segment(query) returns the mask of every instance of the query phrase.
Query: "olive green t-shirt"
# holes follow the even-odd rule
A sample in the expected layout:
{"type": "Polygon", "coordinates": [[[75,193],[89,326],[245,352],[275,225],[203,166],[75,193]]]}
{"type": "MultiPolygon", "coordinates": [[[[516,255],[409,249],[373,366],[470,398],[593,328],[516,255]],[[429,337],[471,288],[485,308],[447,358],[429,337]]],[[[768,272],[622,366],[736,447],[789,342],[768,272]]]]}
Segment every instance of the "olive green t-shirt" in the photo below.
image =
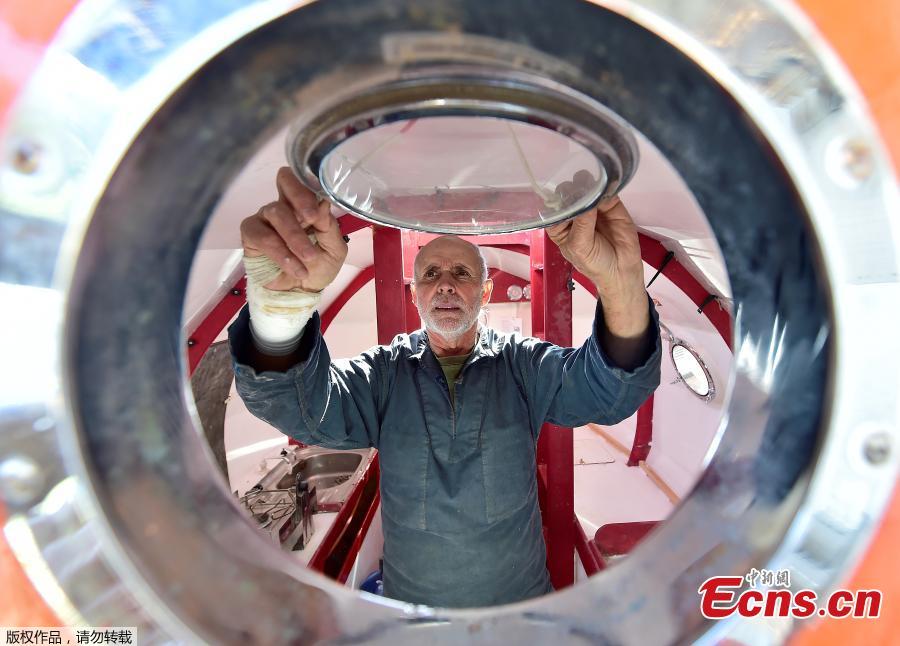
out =
{"type": "Polygon", "coordinates": [[[471,353],[464,355],[437,357],[448,385],[451,404],[455,402],[455,382],[463,366],[471,353]]]}

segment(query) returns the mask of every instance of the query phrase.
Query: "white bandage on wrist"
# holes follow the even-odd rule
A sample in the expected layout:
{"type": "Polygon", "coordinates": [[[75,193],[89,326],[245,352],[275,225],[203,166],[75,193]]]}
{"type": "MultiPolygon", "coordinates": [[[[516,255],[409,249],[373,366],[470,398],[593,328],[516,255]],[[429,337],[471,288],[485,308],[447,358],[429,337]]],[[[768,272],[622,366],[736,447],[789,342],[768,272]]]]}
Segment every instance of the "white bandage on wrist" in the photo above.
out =
{"type": "Polygon", "coordinates": [[[249,257],[244,256],[243,260],[247,279],[246,294],[250,312],[250,328],[254,343],[261,352],[270,355],[282,356],[292,353],[299,345],[305,325],[310,319],[321,298],[321,294],[307,292],[297,289],[286,291],[271,290],[263,287],[278,276],[282,269],[266,256],[249,257]]]}

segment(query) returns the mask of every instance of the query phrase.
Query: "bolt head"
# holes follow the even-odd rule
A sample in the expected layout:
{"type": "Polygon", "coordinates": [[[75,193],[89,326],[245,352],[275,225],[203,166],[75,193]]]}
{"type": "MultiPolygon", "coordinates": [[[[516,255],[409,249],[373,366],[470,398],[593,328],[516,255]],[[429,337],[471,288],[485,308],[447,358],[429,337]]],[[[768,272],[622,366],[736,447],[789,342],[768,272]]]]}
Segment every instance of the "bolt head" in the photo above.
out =
{"type": "Polygon", "coordinates": [[[45,478],[39,465],[30,457],[19,454],[14,454],[4,459],[0,464],[0,495],[10,504],[16,506],[22,506],[30,504],[39,496],[43,487],[45,478]]]}
{"type": "Polygon", "coordinates": [[[877,465],[882,464],[890,458],[892,446],[892,436],[886,431],[876,431],[869,435],[866,439],[863,446],[863,453],[865,458],[870,464],[877,465]]]}
{"type": "Polygon", "coordinates": [[[846,138],[839,138],[831,142],[826,149],[825,156],[825,162],[827,171],[832,180],[841,187],[850,190],[857,188],[873,175],[876,164],[873,150],[867,142],[858,137],[850,137],[846,138]]]}
{"type": "Polygon", "coordinates": [[[25,175],[31,175],[37,172],[40,166],[43,149],[39,143],[27,140],[22,140],[17,143],[12,152],[12,157],[11,162],[14,169],[18,172],[25,175]]]}

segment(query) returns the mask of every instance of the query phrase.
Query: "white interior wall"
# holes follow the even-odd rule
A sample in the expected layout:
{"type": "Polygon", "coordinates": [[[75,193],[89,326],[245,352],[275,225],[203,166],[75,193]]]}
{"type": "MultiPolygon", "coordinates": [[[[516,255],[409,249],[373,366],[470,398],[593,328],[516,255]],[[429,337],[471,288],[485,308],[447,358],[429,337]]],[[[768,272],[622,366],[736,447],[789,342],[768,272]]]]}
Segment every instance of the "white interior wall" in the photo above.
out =
{"type": "Polygon", "coordinates": [[[512,322],[521,323],[521,336],[530,336],[532,328],[531,321],[531,307],[530,302],[518,302],[516,303],[489,303],[486,309],[487,314],[486,323],[488,326],[506,332],[511,331],[508,327],[512,322]]]}
{"type": "Polygon", "coordinates": [[[611,523],[635,522],[662,520],[672,512],[673,505],[665,495],[646,475],[640,468],[627,466],[627,457],[614,449],[587,427],[581,427],[573,430],[575,446],[574,485],[576,514],[587,536],[591,539],[599,527],[611,523]],[[600,464],[579,464],[586,447],[582,442],[603,446],[613,461],[600,464]]]}
{"type": "Polygon", "coordinates": [[[182,317],[185,329],[189,332],[194,330],[243,275],[243,267],[241,261],[243,253],[238,249],[200,249],[195,254],[185,295],[182,317]]]}
{"type": "Polygon", "coordinates": [[[375,289],[373,280],[364,285],[345,305],[331,323],[324,336],[332,358],[345,358],[354,356],[372,347],[377,345],[377,332],[375,322],[375,289]]]}
{"type": "MultiPolygon", "coordinates": [[[[665,332],[662,340],[663,358],[660,385],[654,396],[653,443],[647,462],[669,485],[681,497],[685,497],[705,466],[705,459],[718,432],[727,401],[733,356],[725,342],[704,315],[698,314],[696,306],[666,277],[659,276],[649,291],[663,304],[659,307],[662,322],[668,325],[675,337],[685,342],[698,353],[710,373],[716,392],[710,401],[697,397],[678,379],[671,357],[671,345],[665,332]]],[[[718,307],[714,302],[708,307],[718,307]]]]}
{"type": "MultiPolygon", "coordinates": [[[[653,440],[647,462],[680,497],[684,497],[702,472],[705,459],[719,428],[726,401],[733,357],[730,350],[705,316],[698,314],[692,301],[666,277],[661,274],[647,291],[659,304],[657,308],[661,322],[668,326],[676,336],[695,349],[707,365],[717,391],[709,403],[694,395],[677,377],[670,353],[671,346],[665,333],[661,339],[663,354],[660,385],[654,396],[653,440]]],[[[573,296],[573,344],[581,343],[590,333],[593,318],[594,298],[585,290],[577,286],[573,296]]],[[[620,423],[605,428],[608,433],[626,447],[632,447],[636,425],[636,414],[620,423]]],[[[645,265],[645,282],[649,282],[656,272],[653,268],[645,265]]]]}

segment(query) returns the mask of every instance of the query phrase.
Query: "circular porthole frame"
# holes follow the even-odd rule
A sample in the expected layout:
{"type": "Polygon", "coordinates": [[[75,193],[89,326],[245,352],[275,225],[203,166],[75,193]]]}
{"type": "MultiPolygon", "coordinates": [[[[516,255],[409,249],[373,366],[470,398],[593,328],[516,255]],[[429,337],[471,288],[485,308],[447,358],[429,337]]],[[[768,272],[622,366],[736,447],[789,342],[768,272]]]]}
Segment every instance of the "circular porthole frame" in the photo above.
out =
{"type": "MultiPolygon", "coordinates": [[[[791,434],[764,435],[757,446],[723,435],[719,451],[690,497],[632,556],[597,580],[533,603],[490,609],[455,611],[367,601],[254,548],[260,544],[217,481],[192,468],[207,466],[183,392],[154,382],[157,374],[179,374],[181,339],[165,326],[177,319],[190,257],[212,203],[260,138],[222,128],[221,113],[207,110],[204,120],[184,118],[174,107],[191,107],[190,92],[244,92],[278,74],[270,56],[241,60],[230,47],[259,44],[260,34],[283,17],[282,5],[206,2],[202,19],[177,23],[188,29],[168,29],[163,14],[121,22],[136,38],[99,42],[95,16],[80,8],[37,73],[10,124],[11,140],[36,139],[35,129],[74,137],[48,137],[62,146],[46,153],[64,157],[33,170],[65,168],[64,182],[33,182],[56,199],[29,203],[3,220],[31,224],[48,249],[14,277],[17,285],[50,291],[59,322],[67,318],[67,336],[50,343],[29,326],[11,327],[9,335],[49,349],[38,365],[62,385],[42,385],[42,400],[4,409],[4,454],[39,455],[42,478],[31,503],[7,500],[6,536],[40,591],[68,624],[108,623],[102,613],[139,628],[150,639],[194,641],[472,641],[576,639],[664,643],[738,635],[752,641],[790,633],[791,622],[761,627],[738,618],[710,625],[697,617],[696,582],[755,552],[755,540],[766,541],[765,565],[792,568],[808,586],[825,591],[861,554],[897,477],[897,415],[857,378],[877,365],[882,392],[899,386],[891,335],[875,340],[847,333],[897,319],[897,188],[895,178],[852,83],[803,20],[768,3],[743,0],[733,6],[635,1],[593,7],[588,3],[434,3],[403,14],[395,1],[373,0],[356,22],[357,5],[326,0],[302,6],[306,41],[282,38],[280,55],[324,51],[349,33],[368,35],[390,24],[444,35],[442,51],[407,49],[391,65],[435,60],[496,59],[578,85],[577,74],[533,56],[516,39],[549,48],[576,47],[569,63],[588,69],[623,44],[612,30],[598,47],[595,26],[637,25],[670,46],[673,60],[685,55],[739,109],[806,211],[841,343],[829,344],[829,328],[808,337],[806,349],[830,360],[828,392],[841,394],[824,413],[814,469],[792,474],[787,491],[767,486],[753,498],[731,495],[746,483],[765,483],[778,472],[738,470],[738,455],[810,448],[791,434]],[[179,237],[160,225],[157,234],[171,245],[127,249],[133,258],[104,256],[115,235],[132,233],[154,215],[181,218],[179,237]],[[138,346],[144,353],[128,362],[131,380],[101,382],[96,389],[128,387],[129,398],[84,400],[92,368],[123,360],[138,346]],[[232,156],[208,156],[210,176],[192,177],[189,155],[153,160],[152,152],[197,141],[225,146],[232,156]],[[130,296],[145,305],[120,317],[121,292],[105,289],[107,282],[150,266],[158,271],[158,280],[133,284],[130,296]],[[215,581],[239,582],[208,601],[190,595],[188,577],[213,560],[215,581]],[[171,194],[140,192],[126,203],[120,190],[162,171],[183,174],[171,194]],[[145,42],[149,33],[157,36],[158,56],[142,58],[137,50],[116,51],[117,43],[145,42]],[[66,95],[66,79],[84,80],[77,68],[106,82],[81,94],[66,95]],[[691,532],[702,532],[715,548],[685,556],[691,532]],[[717,517],[732,521],[729,540],[713,543],[717,517]],[[152,504],[167,522],[150,524],[134,517],[152,504]],[[537,10],[572,34],[563,40],[544,27],[537,10]],[[475,34],[468,40],[446,12],[458,10],[475,34]],[[499,47],[485,49],[484,31],[502,28],[499,47]],[[192,487],[170,496],[174,477],[188,474],[192,487]],[[60,553],[81,557],[77,571],[55,560],[60,553]],[[866,218],[849,218],[837,207],[850,203],[866,218]],[[170,405],[164,417],[149,403],[155,397],[170,405]],[[110,262],[104,274],[90,264],[101,257],[110,262]],[[213,79],[201,74],[207,62],[219,70],[213,79]],[[100,593],[108,600],[103,610],[93,604],[100,593]],[[636,578],[628,561],[646,566],[636,578]],[[105,478],[128,477],[108,488],[105,478]],[[92,310],[98,299],[112,309],[92,310]],[[276,622],[263,621],[275,607],[276,622]],[[641,612],[657,612],[652,623],[641,612]]],[[[741,308],[737,297],[736,389],[792,398],[771,385],[787,358],[765,354],[760,338],[743,336],[772,312],[741,308]]],[[[747,254],[730,256],[745,291],[781,243],[775,232],[747,254]]],[[[297,107],[293,96],[256,105],[252,115],[261,131],[297,107]]],[[[762,403],[734,396],[729,414],[747,419],[762,403]]],[[[709,174],[710,183],[692,187],[701,199],[722,188],[719,175],[709,174]]],[[[770,187],[752,184],[734,207],[751,222],[741,205],[770,187]]],[[[359,61],[372,53],[356,41],[342,53],[359,61]]],[[[810,423],[800,415],[778,419],[780,429],[810,423]]],[[[702,156],[668,147],[666,152],[704,165],[702,156]]],[[[815,295],[799,291],[792,306],[802,310],[815,295]]],[[[774,329],[766,341],[795,332],[794,323],[774,329]]],[[[606,88],[624,83],[610,67],[606,88]]],[[[604,99],[603,90],[589,84],[581,89],[604,99]]],[[[139,10],[121,3],[116,16],[139,10]]]]}
{"type": "Polygon", "coordinates": [[[675,371],[678,381],[683,384],[694,396],[706,402],[712,401],[716,395],[716,385],[707,365],[696,350],[689,344],[683,340],[670,336],[669,341],[670,346],[669,351],[669,356],[675,371]],[[681,374],[674,356],[676,346],[682,347],[692,355],[702,369],[708,384],[708,392],[704,395],[699,393],[692,388],[690,386],[681,374]]]}

